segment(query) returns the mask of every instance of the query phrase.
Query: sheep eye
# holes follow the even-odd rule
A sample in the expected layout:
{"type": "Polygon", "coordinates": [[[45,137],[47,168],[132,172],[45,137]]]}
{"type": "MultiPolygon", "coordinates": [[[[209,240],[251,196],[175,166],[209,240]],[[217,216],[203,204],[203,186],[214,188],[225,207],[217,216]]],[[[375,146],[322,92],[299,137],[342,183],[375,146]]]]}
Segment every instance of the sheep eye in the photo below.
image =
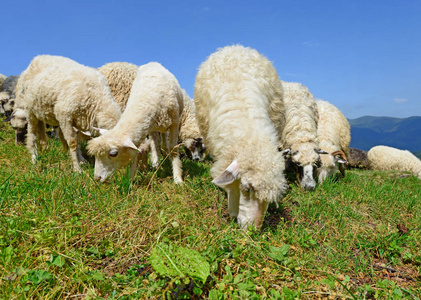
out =
{"type": "Polygon", "coordinates": [[[112,149],[111,151],[110,149],[108,156],[111,157],[116,157],[118,154],[118,150],[116,149],[112,149]]]}

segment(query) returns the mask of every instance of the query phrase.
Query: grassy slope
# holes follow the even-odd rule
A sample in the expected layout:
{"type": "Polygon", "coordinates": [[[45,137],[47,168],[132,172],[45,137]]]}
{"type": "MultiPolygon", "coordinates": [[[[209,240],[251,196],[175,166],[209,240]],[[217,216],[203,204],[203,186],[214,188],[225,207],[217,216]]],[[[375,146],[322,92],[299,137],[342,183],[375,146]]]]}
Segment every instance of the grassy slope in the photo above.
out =
{"type": "Polygon", "coordinates": [[[169,298],[224,299],[314,299],[320,297],[359,299],[368,298],[395,299],[420,297],[421,289],[421,191],[419,178],[394,173],[363,171],[350,171],[344,179],[328,182],[311,193],[304,193],[294,183],[278,207],[270,206],[262,232],[239,230],[234,221],[227,216],[225,194],[212,184],[209,173],[210,163],[193,163],[184,159],[185,181],[184,186],[175,186],[172,181],[169,163],[157,171],[149,169],[145,174],[138,174],[135,183],[131,185],[124,171],[115,175],[111,184],[98,184],[92,180],[93,168],[87,165],[82,174],[72,174],[70,161],[57,141],[50,141],[50,148],[41,155],[38,163],[33,167],[25,148],[14,146],[13,133],[7,123],[0,124],[0,299],[23,298],[121,299],[158,298],[165,295],[169,298]],[[151,250],[163,244],[197,250],[210,265],[210,274],[205,283],[159,274],[152,268],[149,261],[151,250]]]}

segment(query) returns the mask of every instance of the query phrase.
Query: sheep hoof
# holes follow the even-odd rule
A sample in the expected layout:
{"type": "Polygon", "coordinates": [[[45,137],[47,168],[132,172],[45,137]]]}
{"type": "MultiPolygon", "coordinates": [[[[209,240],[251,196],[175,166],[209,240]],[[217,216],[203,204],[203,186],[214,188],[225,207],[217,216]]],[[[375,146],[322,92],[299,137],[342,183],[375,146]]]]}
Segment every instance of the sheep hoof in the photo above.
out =
{"type": "Polygon", "coordinates": [[[183,180],[180,178],[174,178],[174,183],[177,184],[183,184],[183,180]]]}

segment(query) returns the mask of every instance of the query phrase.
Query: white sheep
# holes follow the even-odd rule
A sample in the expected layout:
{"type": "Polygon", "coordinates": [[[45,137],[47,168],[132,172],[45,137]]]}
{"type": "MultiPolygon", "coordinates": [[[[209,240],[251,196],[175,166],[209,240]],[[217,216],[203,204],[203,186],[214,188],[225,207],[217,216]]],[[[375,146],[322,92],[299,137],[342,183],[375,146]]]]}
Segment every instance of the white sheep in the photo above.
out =
{"type": "Polygon", "coordinates": [[[45,124],[60,126],[59,137],[64,146],[70,148],[70,153],[75,171],[80,171],[79,163],[83,158],[78,150],[77,131],[94,131],[96,127],[110,129],[116,124],[121,115],[121,111],[118,105],[114,100],[105,77],[93,68],[84,66],[68,58],[48,55],[41,55],[34,58],[28,67],[22,74],[18,84],[16,97],[22,97],[23,104],[28,117],[28,124],[27,147],[34,163],[37,156],[37,138],[46,145],[45,124]]]}
{"type": "MultiPolygon", "coordinates": [[[[15,97],[15,102],[11,116],[7,119],[10,123],[15,132],[15,144],[18,145],[24,144],[25,139],[27,132],[27,114],[24,108],[23,97],[17,97],[16,99],[15,97]]],[[[19,85],[22,80],[22,78],[17,84],[17,88],[19,88],[19,85]]]]}
{"type": "Polygon", "coordinates": [[[281,147],[286,155],[291,161],[299,179],[301,187],[307,190],[314,190],[316,183],[313,174],[316,168],[320,166],[320,154],[326,154],[325,151],[320,150],[317,134],[317,129],[319,116],[317,106],[315,102],[314,97],[305,86],[300,83],[282,81],[284,92],[285,116],[285,125],[281,135],[281,147]]]}
{"type": "Polygon", "coordinates": [[[370,168],[374,170],[390,170],[410,172],[414,175],[421,179],[421,161],[414,155],[410,151],[406,150],[400,150],[392,147],[384,146],[375,146],[368,151],[367,157],[369,164],[370,168]]]}
{"type": "Polygon", "coordinates": [[[202,161],[204,157],[206,148],[203,143],[203,139],[201,134],[199,128],[196,116],[196,110],[194,102],[187,94],[185,90],[183,90],[184,108],[180,119],[179,140],[183,143],[184,147],[190,152],[192,159],[198,161],[202,161]]]}
{"type": "Polygon", "coordinates": [[[228,210],[231,216],[237,217],[238,224],[243,228],[250,225],[260,228],[269,203],[278,201],[286,191],[287,187],[284,175],[285,162],[282,153],[278,151],[278,133],[282,130],[284,114],[282,85],[276,71],[270,61],[253,49],[237,45],[223,48],[208,57],[206,61],[201,64],[196,79],[194,95],[198,124],[206,145],[215,162],[211,170],[211,174],[214,178],[212,182],[225,190],[228,195],[228,210]]]}
{"type": "MultiPolygon", "coordinates": [[[[181,89],[177,80],[170,72],[157,62],[152,62],[138,67],[138,72],[130,93],[126,108],[116,126],[111,130],[107,131],[99,137],[89,141],[87,149],[91,155],[95,155],[95,179],[103,183],[116,169],[121,168],[128,164],[130,160],[134,158],[131,170],[131,177],[133,177],[138,156],[137,152],[143,152],[139,147],[149,133],[154,131],[163,132],[169,131],[169,145],[171,149],[177,145],[179,126],[179,120],[183,107],[183,98],[181,89]]],[[[182,183],[182,169],[177,148],[171,152],[173,175],[175,183],[182,183]]]]}
{"type": "Polygon", "coordinates": [[[318,129],[317,133],[319,141],[319,147],[329,153],[321,156],[321,167],[317,169],[318,179],[320,185],[328,177],[334,175],[339,169],[342,175],[345,176],[345,166],[347,163],[347,158],[349,151],[349,146],[351,138],[350,133],[350,126],[348,121],[338,108],[326,101],[322,100],[317,100],[316,103],[318,108],[319,116],[318,129]]]}

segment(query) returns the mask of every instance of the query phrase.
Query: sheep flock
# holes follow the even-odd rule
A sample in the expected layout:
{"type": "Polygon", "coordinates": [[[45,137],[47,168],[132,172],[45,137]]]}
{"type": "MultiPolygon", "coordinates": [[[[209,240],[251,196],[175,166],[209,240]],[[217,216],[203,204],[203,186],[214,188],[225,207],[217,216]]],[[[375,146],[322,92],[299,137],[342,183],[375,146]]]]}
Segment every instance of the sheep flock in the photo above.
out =
{"type": "Polygon", "coordinates": [[[218,49],[199,65],[192,99],[186,92],[173,74],[158,62],[150,62],[140,66],[127,62],[110,62],[98,68],[83,65],[66,57],[47,55],[36,56],[21,74],[8,76],[0,74],[0,90],[1,112],[16,132],[16,145],[25,143],[34,164],[37,164],[38,150],[48,151],[47,125],[52,127],[72,161],[74,171],[82,172],[81,164],[88,164],[81,151],[81,143],[87,143],[87,155],[95,159],[94,178],[100,182],[107,182],[114,172],[130,164],[130,175],[133,180],[137,172],[142,172],[149,158],[154,168],[158,167],[161,147],[172,161],[173,179],[176,184],[183,184],[182,160],[179,153],[179,146],[184,146],[187,154],[194,161],[202,161],[205,157],[212,161],[211,176],[215,185],[226,191],[229,215],[236,218],[240,228],[261,227],[269,204],[278,202],[286,195],[288,184],[298,184],[304,191],[311,191],[331,176],[346,176],[346,166],[366,169],[407,171],[421,179],[421,161],[409,152],[385,146],[375,146],[368,152],[350,148],[351,135],[349,122],[338,108],[324,100],[317,100],[307,87],[297,82],[282,81],[272,63],[255,49],[236,44],[218,49]],[[290,177],[286,176],[288,171],[296,175],[290,177]]]}

